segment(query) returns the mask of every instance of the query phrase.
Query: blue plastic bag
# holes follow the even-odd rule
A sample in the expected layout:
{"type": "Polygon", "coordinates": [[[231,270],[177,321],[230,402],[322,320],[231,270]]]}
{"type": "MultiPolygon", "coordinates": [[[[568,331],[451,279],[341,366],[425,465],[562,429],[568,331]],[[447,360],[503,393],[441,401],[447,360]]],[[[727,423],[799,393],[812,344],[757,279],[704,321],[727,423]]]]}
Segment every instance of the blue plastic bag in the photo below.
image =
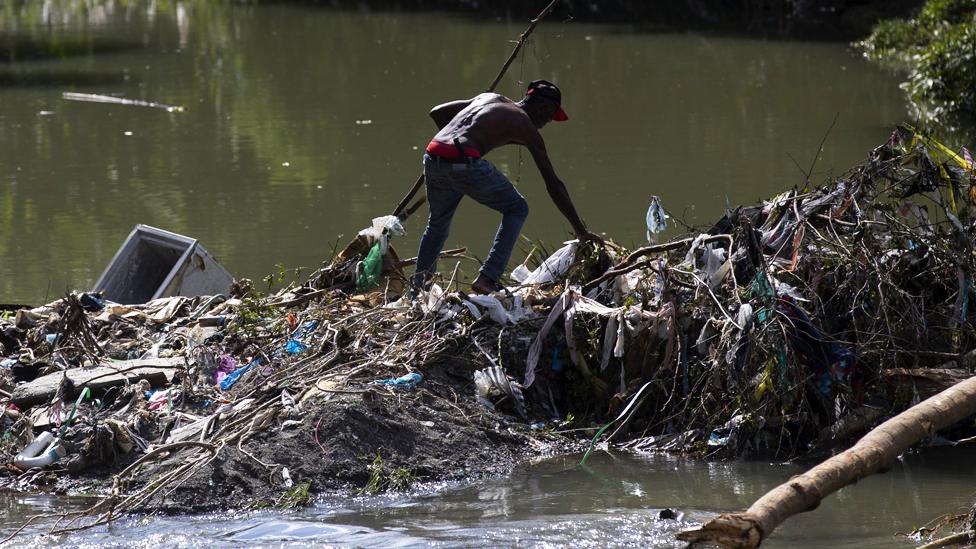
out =
{"type": "Polygon", "coordinates": [[[409,390],[414,388],[423,380],[423,376],[420,374],[415,372],[396,378],[392,378],[377,380],[373,382],[373,384],[389,386],[409,390]]]}
{"type": "Polygon", "coordinates": [[[262,363],[262,358],[257,358],[250,363],[226,375],[220,382],[220,388],[225,391],[231,388],[238,380],[245,373],[254,366],[262,363]]]}
{"type": "Polygon", "coordinates": [[[652,196],[650,204],[645,217],[647,229],[647,239],[649,243],[653,243],[657,240],[657,235],[663,232],[667,229],[667,215],[661,203],[660,197],[652,196]]]}
{"type": "Polygon", "coordinates": [[[301,342],[293,339],[287,342],[283,349],[289,354],[298,354],[307,350],[308,346],[301,342]]]}

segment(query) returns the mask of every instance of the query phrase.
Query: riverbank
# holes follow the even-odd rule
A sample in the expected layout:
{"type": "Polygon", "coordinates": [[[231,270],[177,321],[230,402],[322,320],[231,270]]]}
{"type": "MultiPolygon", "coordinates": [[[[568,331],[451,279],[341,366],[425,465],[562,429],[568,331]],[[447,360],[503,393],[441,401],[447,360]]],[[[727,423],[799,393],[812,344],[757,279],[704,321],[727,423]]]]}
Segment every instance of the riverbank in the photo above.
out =
{"type": "MultiPolygon", "coordinates": [[[[402,261],[388,243],[399,231],[395,220],[381,218],[307,279],[262,295],[248,281],[238,281],[228,296],[164,299],[133,307],[109,303],[92,294],[74,294],[44,307],[20,310],[2,320],[3,400],[3,487],[24,490],[79,490],[104,496],[97,505],[59,518],[91,526],[144,510],[199,511],[234,507],[301,506],[316,494],[337,490],[370,493],[401,490],[415,482],[503,475],[522,459],[576,449],[592,436],[591,450],[608,445],[637,452],[677,452],[704,458],[761,457],[781,460],[831,451],[916,401],[972,374],[976,341],[969,299],[976,197],[969,160],[904,127],[854,169],[824,185],[787,191],[755,207],[737,208],[706,230],[632,250],[570,243],[559,250],[533,250],[505,293],[474,297],[456,284],[456,268],[419,295],[403,291],[410,260],[402,261]],[[46,431],[55,440],[40,452],[54,463],[38,469],[22,451],[32,437],[46,431]]],[[[663,230],[669,218],[656,200],[648,212],[648,238],[663,230]]],[[[940,435],[958,439],[972,434],[964,429],[940,435]]],[[[268,283],[283,283],[284,271],[268,283]]]]}
{"type": "MultiPolygon", "coordinates": [[[[670,2],[664,5],[652,3],[612,0],[599,2],[560,2],[554,12],[553,20],[607,23],[629,23],[648,32],[657,32],[680,29],[701,32],[716,32],[784,39],[833,40],[849,40],[864,37],[878,21],[907,15],[921,4],[920,0],[874,1],[852,1],[834,0],[830,2],[806,3],[771,2],[764,0],[670,2]]],[[[325,6],[344,9],[373,9],[413,11],[447,11],[460,14],[476,14],[481,18],[488,16],[525,19],[535,16],[544,4],[531,3],[508,0],[456,0],[447,2],[426,0],[374,0],[353,2],[342,0],[297,0],[300,4],[325,6]]]]}

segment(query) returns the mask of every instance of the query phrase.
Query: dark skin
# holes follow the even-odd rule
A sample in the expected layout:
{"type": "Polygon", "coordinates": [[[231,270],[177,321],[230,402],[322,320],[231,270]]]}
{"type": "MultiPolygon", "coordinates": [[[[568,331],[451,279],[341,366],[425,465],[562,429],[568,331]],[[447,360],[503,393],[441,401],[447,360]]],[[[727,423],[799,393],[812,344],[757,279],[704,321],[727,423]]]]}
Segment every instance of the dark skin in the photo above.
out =
{"type": "MultiPolygon", "coordinates": [[[[528,149],[546,185],[547,191],[555,205],[568,221],[579,239],[602,243],[603,239],[589,231],[577,212],[565,186],[555,173],[539,130],[552,120],[558,108],[556,102],[546,98],[527,96],[517,103],[496,93],[483,93],[469,100],[452,101],[434,107],[429,114],[440,130],[433,139],[446,143],[454,143],[456,138],[463,147],[472,147],[484,155],[497,147],[513,144],[522,145],[528,149]]],[[[496,289],[497,283],[481,275],[472,284],[472,289],[483,294],[496,289]]]]}

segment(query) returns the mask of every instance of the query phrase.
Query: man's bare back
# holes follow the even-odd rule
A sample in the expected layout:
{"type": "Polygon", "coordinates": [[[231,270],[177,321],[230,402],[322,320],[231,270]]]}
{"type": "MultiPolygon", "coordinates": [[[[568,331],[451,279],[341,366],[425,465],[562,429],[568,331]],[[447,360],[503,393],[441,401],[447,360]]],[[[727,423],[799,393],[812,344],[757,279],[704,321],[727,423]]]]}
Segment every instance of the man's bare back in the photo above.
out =
{"type": "Polygon", "coordinates": [[[434,139],[443,143],[454,144],[456,139],[463,146],[472,147],[483,155],[498,147],[510,144],[526,145],[533,134],[538,134],[538,130],[524,110],[511,100],[499,94],[484,93],[475,97],[463,108],[435,135],[434,139]]]}

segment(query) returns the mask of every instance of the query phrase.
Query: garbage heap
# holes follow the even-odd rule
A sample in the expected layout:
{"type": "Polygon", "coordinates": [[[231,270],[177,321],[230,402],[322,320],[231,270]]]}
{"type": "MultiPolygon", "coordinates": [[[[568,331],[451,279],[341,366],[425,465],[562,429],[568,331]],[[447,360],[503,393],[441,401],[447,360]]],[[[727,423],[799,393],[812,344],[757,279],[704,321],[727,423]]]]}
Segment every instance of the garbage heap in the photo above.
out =
{"type": "MultiPolygon", "coordinates": [[[[730,210],[712,228],[634,250],[572,242],[552,253],[536,248],[514,272],[507,290],[483,297],[459,290],[456,268],[426,290],[409,291],[403,262],[387,241],[400,231],[395,219],[381,218],[306,280],[263,296],[248,280],[237,281],[228,296],[164,298],[133,307],[104,301],[98,294],[78,293],[42,307],[7,312],[0,321],[0,457],[7,465],[0,483],[19,488],[52,471],[101,479],[104,499],[92,509],[60,519],[89,518],[92,526],[170,495],[204,469],[218,467],[229,453],[260,466],[254,476],[282,490],[318,482],[308,469],[304,480],[281,464],[289,450],[275,442],[295,430],[333,461],[343,445],[359,445],[375,424],[404,422],[370,411],[381,397],[418,417],[417,429],[435,431],[437,422],[420,417],[436,403],[459,419],[453,435],[466,429],[490,434],[457,454],[508,444],[542,452],[538,442],[580,432],[593,445],[613,443],[638,451],[678,451],[710,456],[794,456],[839,445],[890,415],[972,373],[976,344],[969,299],[976,268],[973,251],[976,216],[976,174],[968,152],[957,153],[905,126],[858,167],[822,186],[791,189],[760,205],[730,210]],[[319,438],[346,428],[348,417],[331,428],[314,422],[309,410],[350,409],[365,402],[361,431],[323,443],[319,438]]],[[[649,239],[664,226],[664,214],[655,200],[649,213],[649,239]]],[[[391,429],[374,452],[407,436],[391,429]]],[[[403,467],[421,447],[405,445],[403,467]]]]}

